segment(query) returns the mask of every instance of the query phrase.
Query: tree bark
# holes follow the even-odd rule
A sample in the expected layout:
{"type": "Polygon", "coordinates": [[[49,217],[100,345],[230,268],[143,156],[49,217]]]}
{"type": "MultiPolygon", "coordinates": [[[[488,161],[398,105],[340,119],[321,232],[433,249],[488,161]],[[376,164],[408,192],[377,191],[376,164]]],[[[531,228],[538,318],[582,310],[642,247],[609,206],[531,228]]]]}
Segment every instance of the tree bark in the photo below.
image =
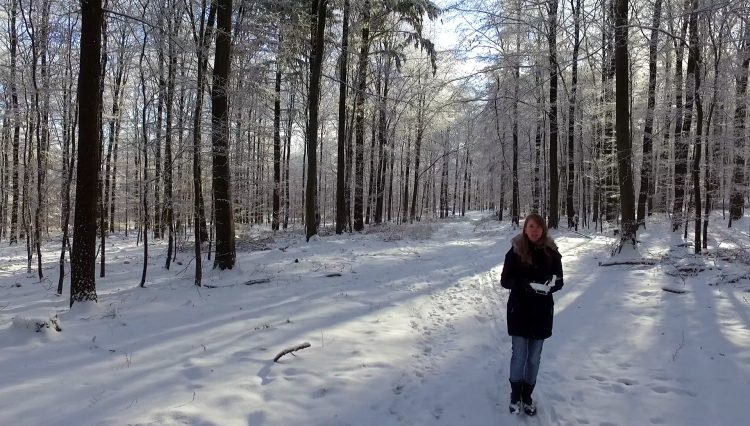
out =
{"type": "MultiPolygon", "coordinates": [[[[512,164],[512,185],[511,222],[518,227],[520,218],[520,199],[518,178],[519,138],[519,134],[518,123],[519,119],[518,114],[520,67],[521,58],[520,57],[520,38],[518,32],[515,33],[516,57],[514,60],[513,76],[514,78],[512,114],[512,149],[513,153],[512,164]]],[[[497,116],[497,107],[495,110],[497,116]]],[[[499,78],[497,82],[499,85],[499,78]]]]}
{"type": "Polygon", "coordinates": [[[75,131],[77,123],[77,108],[73,102],[73,71],[72,54],[73,24],[70,15],[68,21],[68,37],[67,64],[64,76],[67,86],[63,91],[63,144],[62,155],[62,204],[61,208],[62,216],[61,226],[62,236],[59,265],[59,274],[57,294],[62,295],[65,276],[65,252],[70,250],[69,232],[70,210],[70,192],[75,164],[76,153],[75,144],[75,131]]]}
{"type": "Polygon", "coordinates": [[[361,38],[360,42],[361,44],[358,61],[356,84],[357,91],[355,95],[354,109],[355,121],[355,127],[354,131],[355,135],[356,152],[355,165],[355,183],[354,198],[353,227],[355,231],[362,231],[364,228],[364,222],[363,218],[364,210],[364,110],[366,83],[366,78],[370,41],[369,37],[370,31],[369,25],[370,13],[370,0],[365,0],[363,7],[361,38]]]}
{"type": "Polygon", "coordinates": [[[414,221],[416,217],[416,209],[419,184],[420,170],[419,171],[421,156],[421,148],[424,132],[425,96],[424,89],[418,85],[420,92],[417,96],[418,97],[417,106],[417,125],[415,141],[414,164],[414,176],[413,189],[409,219],[410,223],[414,221]]]}
{"type": "Polygon", "coordinates": [[[621,221],[622,225],[620,248],[627,242],[631,242],[635,248],[637,226],[635,219],[635,202],[631,159],[632,153],[630,138],[629,82],[628,51],[628,0],[616,0],[615,21],[615,51],[616,73],[616,137],[618,172],[621,206],[621,221]]]}
{"type": "Polygon", "coordinates": [[[708,33],[711,40],[711,45],[714,58],[713,62],[714,68],[714,72],[712,90],[712,96],[708,110],[708,116],[706,124],[706,134],[713,132],[712,136],[705,141],[705,156],[706,168],[705,179],[706,185],[702,235],[702,247],[707,249],[708,231],[708,227],[710,220],[710,215],[713,205],[713,198],[718,190],[719,186],[718,172],[714,172],[714,167],[718,170],[724,169],[721,165],[721,158],[719,155],[719,150],[715,148],[719,142],[719,136],[722,132],[722,126],[717,124],[723,120],[719,119],[714,123],[713,119],[715,110],[717,105],[718,91],[719,67],[721,62],[726,24],[726,20],[722,20],[718,29],[718,41],[715,35],[712,26],[712,19],[707,19],[708,33]]]}
{"type": "Polygon", "coordinates": [[[692,0],[692,10],[689,23],[690,39],[689,68],[692,60],[694,69],[693,73],[694,79],[694,95],[696,110],[696,127],[695,142],[693,154],[692,177],[693,183],[695,214],[695,220],[694,236],[695,240],[694,251],[697,255],[702,252],[701,236],[701,221],[702,217],[701,208],[701,196],[700,167],[702,154],[703,112],[703,108],[700,93],[701,80],[700,57],[700,48],[698,34],[698,23],[697,18],[698,0],[692,0]]]}
{"type": "Polygon", "coordinates": [[[290,181],[289,177],[290,167],[290,156],[292,133],[293,118],[295,102],[295,96],[293,90],[292,90],[289,98],[285,140],[285,162],[284,179],[285,189],[284,193],[285,203],[284,216],[283,229],[287,229],[289,221],[291,196],[290,193],[290,181]]]}
{"type": "Polygon", "coordinates": [[[559,207],[558,194],[559,188],[558,165],[557,155],[558,151],[558,123],[557,100],[558,71],[557,54],[556,47],[557,39],[556,35],[557,29],[557,16],[558,0],[548,0],[547,4],[548,16],[548,40],[549,62],[549,92],[550,104],[549,108],[550,132],[549,159],[549,181],[550,185],[548,227],[554,229],[558,228],[559,218],[559,207]]]}
{"type": "Polygon", "coordinates": [[[195,103],[193,113],[193,144],[192,148],[193,158],[193,199],[195,220],[199,225],[194,231],[196,235],[196,244],[208,240],[208,231],[206,223],[205,205],[202,187],[201,139],[202,131],[201,121],[205,88],[205,75],[208,64],[208,52],[212,36],[216,13],[216,3],[211,1],[208,14],[208,18],[206,21],[206,0],[203,0],[200,21],[200,30],[194,36],[199,64],[197,71],[195,103]]]}
{"type": "Polygon", "coordinates": [[[147,120],[148,114],[148,100],[146,92],[146,84],[143,64],[148,35],[144,24],[143,29],[144,37],[141,50],[139,64],[141,92],[143,99],[143,105],[141,109],[141,119],[142,141],[141,151],[142,173],[142,185],[141,196],[142,209],[141,211],[142,217],[143,259],[143,267],[139,287],[145,287],[148,265],[148,237],[149,217],[148,194],[149,183],[148,172],[148,124],[147,120]]]}
{"type": "Polygon", "coordinates": [[[20,117],[16,78],[17,62],[17,52],[18,40],[16,27],[17,7],[18,7],[17,0],[11,0],[10,23],[10,80],[11,102],[13,125],[12,157],[13,161],[12,188],[12,203],[11,207],[10,236],[9,240],[11,245],[17,243],[19,211],[19,162],[20,140],[20,117]]]}
{"type": "Polygon", "coordinates": [[[747,140],[745,134],[746,96],[748,80],[748,70],[750,66],[750,22],[744,22],[744,33],[740,45],[740,50],[738,53],[741,63],[736,80],[736,94],[734,124],[734,171],[732,181],[733,182],[730,200],[730,209],[729,213],[730,217],[729,226],[731,227],[733,221],[738,220],[743,217],[744,211],[744,199],[746,192],[746,187],[744,171],[745,164],[744,157],[747,140]]]}
{"type": "Polygon", "coordinates": [[[571,8],[573,12],[574,20],[574,39],[572,65],[571,88],[569,103],[568,130],[568,144],[567,148],[568,166],[566,196],[566,200],[568,228],[572,228],[574,225],[575,213],[573,196],[576,178],[575,167],[575,116],[577,97],[578,73],[578,56],[580,45],[580,18],[581,0],[570,0],[571,8]]]}
{"type": "Polygon", "coordinates": [[[656,100],[657,56],[658,40],[659,30],[661,19],[661,12],[662,0],[655,0],[649,48],[649,70],[648,97],[642,146],[642,158],[641,179],[636,218],[638,226],[645,226],[646,208],[651,204],[649,201],[651,186],[651,179],[653,172],[652,152],[653,142],[653,130],[654,112],[656,100]]]}
{"type": "MultiPolygon", "coordinates": [[[[387,171],[389,148],[388,150],[387,131],[387,104],[389,93],[391,59],[390,55],[386,54],[383,75],[383,94],[380,100],[379,116],[378,123],[379,158],[378,169],[378,181],[376,187],[376,195],[374,221],[377,224],[382,223],[383,215],[385,188],[385,182],[387,171]]],[[[385,50],[389,50],[387,41],[384,45],[385,50]]]]}
{"type": "Polygon", "coordinates": [[[324,48],[325,22],[326,18],[327,0],[313,0],[311,11],[311,50],[310,73],[310,86],[308,98],[308,122],[306,142],[308,162],[305,192],[305,231],[307,242],[314,235],[318,234],[317,201],[317,150],[320,86],[324,48]]]}
{"type": "Polygon", "coordinates": [[[236,259],[233,208],[231,188],[231,176],[229,160],[229,125],[228,94],[231,57],[232,0],[217,0],[217,28],[212,93],[212,127],[213,167],[212,174],[216,235],[216,248],[214,266],[222,270],[234,268],[236,259]]]}
{"type": "Polygon", "coordinates": [[[167,67],[166,98],[166,118],[164,164],[164,210],[163,219],[168,237],[167,255],[165,261],[165,268],[169,271],[175,243],[173,187],[173,160],[172,156],[174,108],[173,109],[175,90],[175,78],[177,63],[177,54],[175,46],[175,40],[178,36],[179,31],[178,26],[179,22],[175,8],[175,4],[171,3],[168,8],[167,25],[167,54],[168,58],[167,67]]]}
{"type": "MultiPolygon", "coordinates": [[[[674,131],[674,198],[672,212],[672,232],[680,229],[683,220],[684,198],[686,190],[687,160],[688,149],[686,137],[689,137],[690,123],[685,124],[685,119],[691,120],[693,93],[687,86],[684,91],[685,101],[683,106],[683,77],[682,73],[684,53],[684,40],[686,35],[689,20],[686,16],[681,29],[680,38],[677,42],[676,52],[675,82],[676,92],[676,121],[674,131]],[[688,133],[684,132],[687,127],[688,133]]],[[[688,70],[688,76],[685,80],[685,85],[692,87],[694,83],[691,79],[690,70],[688,70]]],[[[686,14],[692,0],[685,0],[683,9],[686,14]]]]}
{"type": "Polygon", "coordinates": [[[280,207],[281,173],[281,138],[280,134],[281,112],[281,81],[282,77],[281,62],[282,38],[279,33],[278,42],[274,91],[274,112],[273,135],[273,183],[272,216],[272,230],[275,231],[279,230],[280,207]]]}
{"type": "Polygon", "coordinates": [[[536,119],[536,123],[535,140],[533,158],[533,186],[532,211],[540,214],[544,217],[544,210],[542,197],[541,160],[541,154],[543,149],[544,129],[544,119],[543,115],[544,105],[544,97],[541,80],[541,71],[540,69],[535,72],[535,85],[540,88],[537,99],[537,105],[538,111],[536,119]]]}
{"type": "Polygon", "coordinates": [[[71,255],[71,283],[70,304],[71,308],[75,302],[97,301],[95,273],[97,179],[99,168],[101,144],[100,137],[100,116],[98,112],[101,108],[102,101],[98,91],[101,74],[100,54],[101,50],[101,33],[103,17],[101,0],[90,0],[81,4],[82,20],[80,42],[80,68],[78,81],[79,127],[79,145],[77,167],[76,194],[74,222],[74,240],[71,255]]]}
{"type": "Polygon", "coordinates": [[[347,141],[346,136],[346,118],[348,55],[348,44],[349,22],[350,4],[349,0],[344,0],[343,9],[342,28],[341,55],[339,59],[339,80],[338,130],[337,151],[337,175],[336,198],[336,234],[342,234],[345,227],[347,219],[346,186],[346,145],[347,141]]]}

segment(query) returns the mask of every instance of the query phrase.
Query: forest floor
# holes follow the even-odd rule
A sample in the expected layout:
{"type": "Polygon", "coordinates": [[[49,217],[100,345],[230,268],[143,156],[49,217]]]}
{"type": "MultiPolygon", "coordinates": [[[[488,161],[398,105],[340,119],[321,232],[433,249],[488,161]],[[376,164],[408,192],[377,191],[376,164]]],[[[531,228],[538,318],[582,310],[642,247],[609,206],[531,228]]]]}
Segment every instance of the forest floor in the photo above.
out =
{"type": "Polygon", "coordinates": [[[639,234],[639,264],[608,265],[615,239],[584,229],[579,234],[563,229],[552,232],[563,256],[565,287],[556,295],[554,335],[545,342],[537,387],[538,417],[519,419],[507,413],[510,340],[506,332],[505,309],[508,293],[498,285],[504,257],[517,230],[476,211],[464,217],[406,225],[371,226],[365,234],[319,236],[306,243],[300,232],[274,234],[256,227],[238,239],[238,266],[220,273],[204,260],[204,288],[194,287],[191,248],[185,246],[170,270],[164,269],[164,244],[151,245],[146,288],[138,288],[142,269],[142,249],[132,236],[114,235],[107,242],[107,277],[97,279],[98,303],[68,306],[68,280],[63,296],[56,296],[59,244],[45,244],[44,280],[26,271],[26,247],[0,245],[0,424],[7,425],[402,425],[501,425],[522,422],[547,425],[744,425],[750,376],[750,217],[729,228],[719,212],[712,217],[708,251],[698,256],[680,234],[670,232],[668,220],[655,216],[639,234]],[[272,361],[283,350],[304,343],[312,346],[272,361]]]}

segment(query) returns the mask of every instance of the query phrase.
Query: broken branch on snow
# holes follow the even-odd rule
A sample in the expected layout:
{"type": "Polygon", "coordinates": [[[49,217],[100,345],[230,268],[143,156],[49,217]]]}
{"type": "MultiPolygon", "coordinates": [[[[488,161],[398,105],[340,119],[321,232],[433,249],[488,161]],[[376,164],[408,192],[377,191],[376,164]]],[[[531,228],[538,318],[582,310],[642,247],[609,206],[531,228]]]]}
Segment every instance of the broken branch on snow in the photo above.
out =
{"type": "Polygon", "coordinates": [[[293,347],[282,350],[273,360],[274,362],[278,362],[279,359],[285,355],[289,353],[292,353],[299,350],[310,347],[311,345],[308,341],[293,347]]]}
{"type": "Polygon", "coordinates": [[[657,265],[658,261],[654,259],[649,259],[643,258],[643,259],[617,260],[599,262],[599,266],[606,266],[627,265],[657,265]]]}

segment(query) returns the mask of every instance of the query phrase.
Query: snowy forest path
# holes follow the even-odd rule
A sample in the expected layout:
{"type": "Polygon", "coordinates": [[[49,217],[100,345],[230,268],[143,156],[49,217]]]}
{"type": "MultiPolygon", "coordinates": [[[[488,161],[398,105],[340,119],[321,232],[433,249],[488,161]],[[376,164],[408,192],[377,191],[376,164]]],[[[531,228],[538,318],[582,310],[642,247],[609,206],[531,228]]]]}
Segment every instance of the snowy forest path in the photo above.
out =
{"type": "MultiPolygon", "coordinates": [[[[462,265],[452,265],[445,262],[447,257],[443,255],[433,257],[437,264],[421,266],[425,274],[425,287],[430,287],[430,274],[440,275],[441,286],[433,285],[427,297],[417,300],[412,308],[410,326],[415,335],[411,362],[393,385],[394,398],[389,411],[402,424],[473,424],[472,419],[483,418],[492,419],[496,425],[514,421],[507,410],[507,400],[510,389],[507,380],[507,371],[510,358],[510,338],[507,334],[505,315],[508,292],[499,286],[504,255],[510,247],[510,240],[518,231],[505,224],[500,225],[485,218],[474,217],[470,220],[450,222],[441,226],[440,232],[425,244],[439,250],[452,246],[460,247],[462,265]],[[416,413],[411,407],[431,406],[430,412],[416,413]],[[435,387],[450,383],[452,387],[436,392],[435,387]],[[446,275],[456,274],[455,280],[448,285],[446,275]],[[463,275],[452,272],[457,266],[466,271],[463,275]]],[[[541,404],[537,418],[525,419],[529,424],[559,424],[552,403],[562,398],[552,388],[539,390],[535,395],[541,404]]],[[[561,231],[559,241],[564,255],[581,256],[603,249],[591,239],[561,231]]],[[[422,261],[430,261],[423,255],[422,261]]]]}

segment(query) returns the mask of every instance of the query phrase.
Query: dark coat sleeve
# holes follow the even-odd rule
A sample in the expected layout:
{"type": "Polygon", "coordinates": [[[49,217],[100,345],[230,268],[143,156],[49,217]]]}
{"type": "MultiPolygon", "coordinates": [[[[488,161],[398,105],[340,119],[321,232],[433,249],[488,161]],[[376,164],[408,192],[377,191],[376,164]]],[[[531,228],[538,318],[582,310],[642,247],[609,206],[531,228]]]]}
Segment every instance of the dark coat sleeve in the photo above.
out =
{"type": "Polygon", "coordinates": [[[506,254],[501,276],[501,287],[511,290],[518,289],[525,284],[520,272],[519,257],[514,252],[512,247],[506,254]]]}
{"type": "Polygon", "coordinates": [[[552,268],[556,277],[555,282],[550,290],[551,293],[554,293],[562,289],[564,285],[562,264],[561,259],[561,255],[557,252],[555,252],[553,257],[552,268]]]}

